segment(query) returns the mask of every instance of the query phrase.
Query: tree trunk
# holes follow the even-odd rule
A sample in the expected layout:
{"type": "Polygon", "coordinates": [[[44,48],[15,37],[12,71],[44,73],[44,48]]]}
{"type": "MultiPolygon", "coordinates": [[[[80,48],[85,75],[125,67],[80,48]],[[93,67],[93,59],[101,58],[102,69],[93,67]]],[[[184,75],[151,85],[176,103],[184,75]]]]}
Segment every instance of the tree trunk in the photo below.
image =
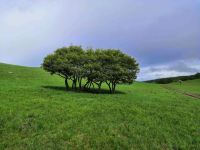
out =
{"type": "Polygon", "coordinates": [[[68,79],[66,77],[65,82],[66,90],[70,89],[69,88],[68,79]]]}
{"type": "Polygon", "coordinates": [[[91,84],[93,87],[94,90],[95,88],[94,83],[92,81],[91,84]]]}
{"type": "Polygon", "coordinates": [[[82,78],[80,78],[79,81],[79,89],[83,88],[82,87],[82,78]]]}
{"type": "Polygon", "coordinates": [[[89,82],[88,80],[84,86],[84,89],[86,89],[88,84],[89,84],[89,82]]]}
{"type": "Polygon", "coordinates": [[[115,91],[116,87],[116,83],[114,81],[112,84],[112,93],[114,94],[116,90],[115,91]]]}
{"type": "Polygon", "coordinates": [[[78,78],[74,77],[72,83],[72,89],[76,90],[77,88],[77,79],[78,78]]]}
{"type": "Polygon", "coordinates": [[[116,90],[116,83],[114,83],[114,94],[116,90]]]}
{"type": "Polygon", "coordinates": [[[89,85],[89,91],[91,88],[92,82],[90,82],[89,85]]]}
{"type": "Polygon", "coordinates": [[[77,79],[75,79],[74,82],[74,87],[76,91],[77,88],[77,79]]]}
{"type": "Polygon", "coordinates": [[[110,83],[106,82],[106,84],[107,84],[109,88],[110,94],[112,94],[112,89],[110,83]]]}
{"type": "Polygon", "coordinates": [[[116,93],[115,92],[115,88],[113,83],[112,88],[112,94],[116,93]]]}
{"type": "Polygon", "coordinates": [[[101,90],[101,87],[102,83],[101,81],[98,85],[98,91],[100,94],[101,90]]]}

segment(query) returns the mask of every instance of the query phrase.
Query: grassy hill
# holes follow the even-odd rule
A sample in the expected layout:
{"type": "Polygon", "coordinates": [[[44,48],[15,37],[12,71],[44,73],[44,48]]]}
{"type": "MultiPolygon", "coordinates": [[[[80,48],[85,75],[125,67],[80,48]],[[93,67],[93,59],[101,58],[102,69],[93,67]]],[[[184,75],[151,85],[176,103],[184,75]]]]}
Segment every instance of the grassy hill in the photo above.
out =
{"type": "MultiPolygon", "coordinates": [[[[39,68],[32,68],[9,65],[4,64],[0,64],[0,149],[93,149],[184,149],[200,149],[200,100],[195,99],[166,89],[158,84],[138,83],[130,86],[122,85],[118,87],[119,92],[115,95],[68,92],[64,91],[64,85],[63,80],[56,76],[51,76],[39,68]]],[[[195,82],[194,84],[198,86],[199,84],[195,82]]]]}
{"type": "Polygon", "coordinates": [[[200,73],[195,73],[197,74],[186,76],[181,76],[173,77],[163,78],[152,80],[146,81],[144,82],[151,83],[166,84],[167,84],[179,81],[179,80],[184,81],[192,80],[199,79],[200,79],[200,73]]]}
{"type": "Polygon", "coordinates": [[[181,85],[177,83],[171,83],[170,86],[175,88],[178,89],[183,90],[187,92],[189,92],[195,94],[199,94],[200,96],[200,79],[197,79],[193,80],[189,80],[182,83],[181,85]]]}

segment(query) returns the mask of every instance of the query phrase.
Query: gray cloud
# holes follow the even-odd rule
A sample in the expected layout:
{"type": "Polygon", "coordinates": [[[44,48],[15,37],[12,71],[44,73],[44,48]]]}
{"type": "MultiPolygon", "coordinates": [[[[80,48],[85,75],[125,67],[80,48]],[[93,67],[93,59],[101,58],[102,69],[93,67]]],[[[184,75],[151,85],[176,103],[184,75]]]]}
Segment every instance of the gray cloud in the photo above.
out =
{"type": "Polygon", "coordinates": [[[139,80],[143,81],[146,80],[159,78],[172,77],[184,75],[190,75],[194,74],[198,72],[200,72],[200,59],[193,60],[193,59],[189,61],[180,60],[182,61],[177,61],[172,63],[159,65],[156,65],[148,67],[143,67],[141,71],[139,76],[139,80]]]}
{"type": "MultiPolygon", "coordinates": [[[[44,1],[36,0],[9,0],[0,0],[0,61],[16,64],[34,66],[38,66],[41,64],[43,57],[57,48],[70,45],[70,43],[97,48],[117,48],[121,49],[125,52],[136,57],[140,64],[142,72],[147,68],[155,68],[155,66],[165,66],[168,64],[175,64],[181,60],[185,63],[200,59],[200,32],[199,28],[200,24],[200,0],[163,0],[162,2],[159,0],[104,0],[99,1],[87,0],[42,0],[44,1]]],[[[183,66],[183,64],[178,64],[171,68],[165,69],[184,74],[196,71],[189,66],[183,66]]],[[[170,75],[172,74],[162,72],[162,74],[156,73],[150,77],[145,74],[139,78],[152,78],[170,75]]]]}
{"type": "Polygon", "coordinates": [[[178,63],[172,66],[168,67],[168,71],[169,70],[180,72],[185,72],[192,73],[200,71],[199,70],[199,69],[191,67],[184,63],[178,63]]]}

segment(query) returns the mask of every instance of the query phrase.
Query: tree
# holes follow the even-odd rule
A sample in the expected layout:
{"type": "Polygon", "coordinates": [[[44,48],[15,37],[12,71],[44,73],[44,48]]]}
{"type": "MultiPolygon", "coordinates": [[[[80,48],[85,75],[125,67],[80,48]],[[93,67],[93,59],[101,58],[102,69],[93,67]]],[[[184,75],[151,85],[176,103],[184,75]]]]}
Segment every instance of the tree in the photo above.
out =
{"type": "Polygon", "coordinates": [[[101,57],[99,57],[103,54],[102,51],[97,50],[95,51],[92,49],[90,49],[86,51],[86,55],[87,59],[85,64],[85,68],[86,72],[85,77],[87,80],[87,81],[84,87],[86,87],[90,89],[91,85],[94,87],[94,84],[98,86],[98,89],[100,93],[101,87],[101,86],[104,81],[105,80],[103,71],[102,66],[101,57]]]}
{"type": "Polygon", "coordinates": [[[69,88],[68,80],[72,80],[72,88],[76,89],[77,87],[77,83],[79,83],[79,87],[81,87],[82,77],[83,70],[82,70],[84,62],[84,53],[83,49],[79,46],[71,46],[69,47],[65,47],[58,49],[53,53],[55,54],[48,55],[48,56],[44,58],[44,61],[42,65],[44,69],[52,74],[56,74],[60,76],[65,79],[66,90],[67,89],[69,88]]]}
{"type": "Polygon", "coordinates": [[[94,50],[92,49],[84,50],[79,46],[69,46],[71,47],[66,47],[58,49],[53,54],[46,56],[42,65],[44,69],[52,74],[58,75],[64,78],[65,80],[66,89],[69,89],[68,79],[72,81],[72,89],[90,89],[92,85],[94,89],[95,85],[97,85],[99,92],[103,83],[107,84],[111,93],[115,93],[116,87],[119,84],[131,84],[136,79],[138,71],[139,71],[139,67],[135,59],[123,53],[119,50],[111,49],[100,49],[94,50]],[[82,82],[83,78],[86,82],[82,88],[82,82]]]}
{"type": "Polygon", "coordinates": [[[131,84],[135,80],[137,76],[136,76],[139,70],[138,64],[137,64],[135,59],[127,55],[122,53],[120,50],[109,49],[107,50],[102,50],[103,54],[100,59],[102,63],[102,70],[104,78],[105,83],[108,85],[110,92],[111,93],[115,93],[116,88],[117,84],[123,84],[127,83],[131,84]]]}

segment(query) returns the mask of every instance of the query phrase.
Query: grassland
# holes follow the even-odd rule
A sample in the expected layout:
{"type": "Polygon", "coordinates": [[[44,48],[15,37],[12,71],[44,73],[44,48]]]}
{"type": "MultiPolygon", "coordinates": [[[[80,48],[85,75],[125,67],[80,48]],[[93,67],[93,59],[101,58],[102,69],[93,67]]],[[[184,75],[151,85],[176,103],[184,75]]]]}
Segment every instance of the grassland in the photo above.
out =
{"type": "Polygon", "coordinates": [[[119,92],[115,95],[105,94],[96,94],[76,92],[65,92],[63,85],[63,80],[56,76],[51,76],[39,68],[34,68],[22,67],[10,65],[0,64],[0,149],[69,149],[149,149],[186,149],[200,149],[200,100],[195,99],[163,88],[158,84],[136,83],[130,86],[122,85],[118,87],[119,92]]]}
{"type": "Polygon", "coordinates": [[[177,89],[182,90],[186,92],[193,93],[191,94],[196,94],[200,95],[200,79],[195,79],[197,80],[189,80],[184,82],[180,85],[179,83],[174,83],[170,84],[170,86],[177,89]]]}

